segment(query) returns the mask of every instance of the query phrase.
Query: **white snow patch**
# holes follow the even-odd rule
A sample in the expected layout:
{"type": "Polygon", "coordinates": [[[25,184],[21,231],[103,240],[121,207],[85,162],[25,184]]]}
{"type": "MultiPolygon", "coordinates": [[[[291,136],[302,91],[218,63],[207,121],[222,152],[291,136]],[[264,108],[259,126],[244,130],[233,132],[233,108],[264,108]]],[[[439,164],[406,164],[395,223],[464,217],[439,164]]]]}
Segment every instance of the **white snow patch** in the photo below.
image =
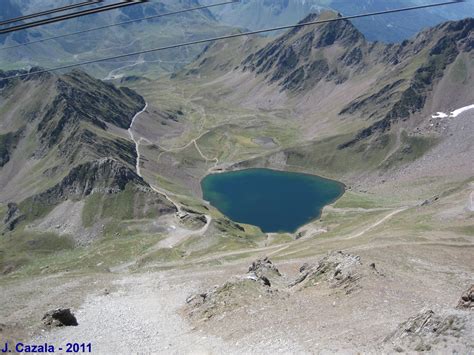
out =
{"type": "Polygon", "coordinates": [[[432,119],[443,118],[454,118],[458,116],[462,113],[469,110],[474,109],[474,105],[470,105],[458,109],[451,112],[449,115],[443,112],[438,112],[430,117],[434,118],[432,119]]]}
{"type": "Polygon", "coordinates": [[[442,112],[438,112],[434,115],[432,115],[432,118],[436,119],[437,118],[445,118],[449,116],[446,113],[442,112]]]}
{"type": "Polygon", "coordinates": [[[449,117],[456,117],[462,113],[469,110],[474,109],[474,104],[472,105],[466,106],[458,109],[452,112],[451,113],[449,117]]]}

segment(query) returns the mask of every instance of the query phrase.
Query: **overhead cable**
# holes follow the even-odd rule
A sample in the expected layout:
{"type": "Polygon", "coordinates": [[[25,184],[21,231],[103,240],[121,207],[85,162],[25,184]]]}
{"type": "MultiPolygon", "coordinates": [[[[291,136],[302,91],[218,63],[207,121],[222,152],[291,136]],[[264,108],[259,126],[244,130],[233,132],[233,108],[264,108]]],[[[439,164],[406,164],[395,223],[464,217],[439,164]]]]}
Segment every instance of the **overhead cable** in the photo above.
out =
{"type": "Polygon", "coordinates": [[[44,11],[26,15],[18,17],[5,20],[0,22],[0,27],[8,24],[25,20],[37,17],[40,17],[48,15],[59,12],[61,12],[81,7],[93,5],[101,2],[104,0],[88,0],[83,2],[69,5],[44,11]]]}
{"type": "Polygon", "coordinates": [[[75,32],[68,33],[36,40],[17,44],[15,45],[0,48],[0,51],[29,45],[72,36],[109,28],[133,23],[148,20],[160,18],[168,16],[180,14],[189,12],[211,8],[230,4],[235,3],[241,0],[232,0],[230,1],[222,2],[214,4],[189,8],[155,15],[140,18],[112,24],[91,28],[75,32]]]}
{"type": "Polygon", "coordinates": [[[5,34],[14,32],[26,29],[40,26],[48,24],[60,22],[66,20],[84,16],[116,9],[148,2],[148,0],[123,0],[120,2],[111,4],[98,7],[91,9],[76,12],[59,16],[49,18],[6,28],[0,29],[0,34],[5,34]]]}

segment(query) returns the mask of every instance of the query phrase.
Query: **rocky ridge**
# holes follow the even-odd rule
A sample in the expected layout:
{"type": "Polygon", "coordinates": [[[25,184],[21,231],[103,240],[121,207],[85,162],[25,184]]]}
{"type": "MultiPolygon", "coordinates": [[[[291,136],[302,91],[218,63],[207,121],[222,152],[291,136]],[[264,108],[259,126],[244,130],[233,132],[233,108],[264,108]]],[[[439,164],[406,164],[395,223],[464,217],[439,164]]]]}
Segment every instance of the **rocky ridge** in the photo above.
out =
{"type": "Polygon", "coordinates": [[[343,290],[346,296],[360,288],[359,281],[362,277],[378,277],[382,275],[375,269],[375,264],[365,267],[358,256],[339,251],[330,253],[314,265],[304,264],[300,269],[300,275],[292,281],[286,276],[281,274],[277,267],[267,258],[255,260],[250,266],[247,274],[231,279],[221,286],[216,286],[211,290],[188,297],[187,302],[187,313],[190,318],[196,320],[206,320],[226,314],[244,306],[248,302],[267,297],[280,299],[291,297],[292,292],[298,292],[311,287],[320,287],[332,289],[336,292],[343,290]]]}
{"type": "MultiPolygon", "coordinates": [[[[354,73],[364,69],[364,63],[377,47],[369,46],[361,33],[348,21],[338,21],[321,25],[316,28],[296,28],[288,32],[258,51],[249,55],[242,63],[242,71],[251,71],[258,75],[262,75],[271,83],[275,83],[283,90],[298,92],[309,90],[321,81],[332,81],[337,84],[341,84],[349,79],[354,73]],[[332,60],[337,55],[338,61],[332,60]]],[[[311,22],[320,18],[325,19],[341,15],[328,12],[320,15],[312,14],[303,19],[300,23],[311,22]]]]}
{"type": "Polygon", "coordinates": [[[471,285],[463,294],[461,297],[457,306],[458,309],[473,310],[474,308],[474,285],[471,285]]]}
{"type": "Polygon", "coordinates": [[[398,352],[414,351],[417,352],[442,352],[444,348],[454,349],[459,353],[468,353],[473,346],[472,337],[469,341],[469,336],[473,331],[473,314],[451,310],[441,314],[437,314],[431,310],[426,310],[410,318],[398,326],[394,332],[385,338],[384,342],[391,344],[392,349],[398,352]]]}
{"type": "MultiPolygon", "coordinates": [[[[36,102],[35,97],[20,111],[5,112],[3,127],[10,131],[0,133],[0,140],[5,143],[0,152],[0,168],[11,177],[3,183],[6,187],[13,178],[24,182],[36,175],[42,181],[46,181],[46,188],[33,190],[29,193],[21,192],[26,198],[8,198],[8,210],[3,222],[7,231],[13,231],[24,220],[32,221],[43,218],[58,205],[66,201],[81,201],[92,195],[101,194],[101,204],[114,195],[122,195],[131,192],[136,198],[129,202],[136,204],[133,210],[138,219],[155,211],[157,216],[176,212],[176,208],[163,196],[155,192],[135,171],[137,155],[135,144],[129,140],[127,131],[135,114],[144,108],[145,100],[133,90],[124,87],[118,88],[111,84],[100,81],[80,71],[75,71],[62,76],[45,73],[0,81],[5,89],[0,94],[6,103],[13,102],[20,92],[44,92],[44,98],[36,102]],[[34,174],[25,174],[19,162],[32,161],[34,174]]],[[[27,72],[0,72],[0,78],[27,72]]],[[[19,195],[7,190],[9,196],[19,195]]],[[[19,186],[18,182],[10,188],[19,186]]],[[[32,182],[26,186],[35,186],[32,182]]]]}
{"type": "MultiPolygon", "coordinates": [[[[469,88],[468,78],[473,66],[471,56],[474,40],[474,18],[467,18],[459,21],[451,21],[423,31],[413,38],[398,44],[387,44],[367,41],[350,21],[339,21],[293,29],[257,49],[242,43],[238,44],[238,49],[246,53],[240,64],[227,70],[223,78],[234,73],[247,78],[243,85],[250,87],[249,80],[254,82],[255,90],[250,92],[257,98],[242,98],[244,102],[249,101],[260,107],[264,107],[276,97],[290,102],[303,111],[310,100],[318,99],[327,103],[322,107],[316,106],[318,111],[325,111],[328,104],[334,112],[333,120],[363,121],[365,128],[359,129],[343,142],[338,144],[340,150],[355,146],[358,142],[380,137],[395,128],[412,129],[416,126],[423,126],[426,120],[437,109],[432,100],[445,90],[463,93],[452,98],[451,104],[456,105],[470,104],[474,97],[468,94],[469,88]],[[326,102],[333,92],[339,100],[326,102]],[[266,83],[265,94],[260,90],[262,81],[266,83]]],[[[217,44],[209,46],[199,59],[200,64],[210,60],[215,68],[227,67],[223,59],[220,63],[216,54],[222,47],[217,44]]],[[[300,22],[306,22],[337,17],[341,15],[331,12],[324,12],[320,15],[312,14],[300,22]]],[[[199,71],[199,67],[192,70],[199,71]]]]}

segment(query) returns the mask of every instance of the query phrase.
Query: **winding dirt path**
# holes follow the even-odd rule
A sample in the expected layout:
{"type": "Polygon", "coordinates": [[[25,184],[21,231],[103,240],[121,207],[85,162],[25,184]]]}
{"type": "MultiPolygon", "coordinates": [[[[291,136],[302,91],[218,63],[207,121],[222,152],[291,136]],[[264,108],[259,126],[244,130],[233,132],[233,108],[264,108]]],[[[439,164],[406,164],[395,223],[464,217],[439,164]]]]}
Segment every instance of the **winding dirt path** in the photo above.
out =
{"type": "Polygon", "coordinates": [[[132,140],[135,144],[137,156],[136,161],[136,172],[138,176],[142,177],[140,166],[140,152],[139,147],[140,143],[140,139],[138,140],[135,139],[133,131],[133,124],[134,126],[136,120],[140,115],[146,111],[148,107],[148,103],[145,103],[145,105],[143,109],[136,114],[135,115],[132,119],[128,132],[132,140]]]}
{"type": "Polygon", "coordinates": [[[201,115],[201,119],[199,123],[200,128],[196,131],[200,134],[198,136],[192,139],[187,143],[181,146],[172,148],[166,148],[162,146],[157,142],[152,142],[144,138],[145,141],[158,147],[158,148],[163,151],[159,153],[156,162],[158,163],[161,157],[165,153],[173,153],[181,151],[186,149],[193,145],[200,156],[207,162],[215,162],[214,166],[208,169],[208,173],[217,167],[219,163],[218,157],[212,158],[205,155],[200,148],[197,141],[205,135],[211,132],[209,129],[205,130],[205,123],[207,116],[206,109],[202,106],[197,105],[193,103],[191,99],[187,98],[186,100],[184,92],[182,92],[181,95],[184,101],[186,101],[188,105],[193,107],[197,111],[199,111],[201,115]]]}
{"type": "MultiPolygon", "coordinates": [[[[273,245],[225,252],[221,252],[208,255],[188,261],[182,261],[162,263],[159,264],[160,267],[172,267],[189,264],[196,264],[208,262],[228,257],[230,257],[252,253],[256,253],[265,252],[265,256],[271,257],[277,255],[291,255],[306,250],[307,246],[298,249],[292,250],[284,254],[279,254],[282,252],[291,247],[297,246],[307,241],[307,238],[302,238],[291,243],[277,244],[273,245]]],[[[359,237],[376,227],[384,223],[394,216],[411,207],[407,206],[391,212],[382,218],[373,223],[359,232],[353,235],[336,237],[331,240],[347,240],[359,237]]],[[[152,268],[159,265],[157,264],[147,264],[145,268],[152,268]]],[[[323,243],[326,240],[322,240],[323,243]]]]}
{"type": "Polygon", "coordinates": [[[115,75],[115,73],[119,72],[124,69],[127,68],[129,68],[146,63],[144,59],[143,59],[141,55],[136,61],[131,64],[124,65],[124,66],[111,70],[105,78],[103,79],[104,81],[116,79],[122,77],[119,75],[115,75]]]}
{"type": "MultiPolygon", "coordinates": [[[[391,212],[379,220],[371,224],[365,228],[361,231],[354,234],[348,236],[344,236],[336,237],[332,239],[333,241],[342,240],[348,240],[358,238],[362,236],[371,230],[384,223],[390,219],[394,216],[410,208],[409,206],[406,206],[391,212]]],[[[303,248],[299,249],[293,250],[288,253],[282,255],[289,255],[304,251],[307,248],[303,248]]],[[[286,249],[291,245],[287,245],[267,256],[271,256],[286,249]]],[[[303,238],[298,241],[302,242],[308,240],[303,238]]],[[[292,242],[291,246],[293,246],[296,244],[292,242]]]]}
{"type": "Polygon", "coordinates": [[[370,225],[361,231],[349,236],[350,237],[346,237],[343,239],[352,239],[357,238],[363,235],[369,231],[382,224],[394,216],[410,208],[406,206],[393,211],[378,221],[370,225]]]}
{"type": "MultiPolygon", "coordinates": [[[[149,250],[148,254],[162,248],[171,248],[184,241],[190,237],[195,236],[202,235],[206,233],[212,221],[212,217],[209,215],[205,215],[206,221],[205,225],[200,229],[196,231],[180,227],[178,222],[171,226],[167,238],[159,242],[149,250]]],[[[141,171],[140,162],[141,155],[140,152],[140,144],[143,138],[142,137],[136,138],[133,129],[134,125],[138,119],[148,108],[148,103],[145,103],[145,107],[133,117],[128,132],[132,140],[135,144],[137,157],[136,162],[136,171],[137,175],[143,178],[141,171]]],[[[165,196],[165,198],[177,208],[178,213],[182,212],[182,206],[173,198],[172,198],[168,192],[154,185],[150,184],[150,187],[156,192],[165,196]]],[[[136,262],[127,263],[127,267],[132,265],[136,262]]],[[[121,270],[120,266],[117,270],[121,270]]]]}

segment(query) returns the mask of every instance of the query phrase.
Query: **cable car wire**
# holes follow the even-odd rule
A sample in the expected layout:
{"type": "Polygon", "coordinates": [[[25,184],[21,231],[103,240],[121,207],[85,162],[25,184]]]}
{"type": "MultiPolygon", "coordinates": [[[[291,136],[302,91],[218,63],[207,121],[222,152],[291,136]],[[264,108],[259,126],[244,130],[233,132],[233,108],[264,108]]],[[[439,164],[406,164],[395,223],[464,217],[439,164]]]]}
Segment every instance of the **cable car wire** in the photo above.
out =
{"type": "Polygon", "coordinates": [[[104,0],[89,0],[79,3],[52,9],[36,13],[26,15],[6,20],[0,22],[0,27],[8,24],[25,20],[33,18],[38,17],[44,16],[59,12],[70,10],[76,8],[93,5],[101,2],[104,0]]]}
{"type": "Polygon", "coordinates": [[[346,16],[338,17],[331,19],[313,21],[264,29],[238,33],[188,42],[176,44],[145,50],[129,53],[108,57],[71,64],[48,69],[41,70],[5,77],[0,80],[5,80],[24,77],[38,74],[66,69],[92,64],[143,54],[178,48],[193,45],[207,43],[240,37],[295,28],[299,28],[308,26],[353,19],[380,15],[392,13],[397,13],[415,10],[442,6],[447,5],[451,5],[464,2],[466,0],[453,0],[455,1],[444,2],[431,4],[400,8],[382,11],[346,16]]]}
{"type": "Polygon", "coordinates": [[[29,45],[67,37],[91,32],[103,29],[105,29],[137,22],[169,16],[174,15],[200,10],[221,6],[238,2],[241,0],[232,0],[230,1],[222,2],[214,4],[189,8],[155,15],[145,17],[126,21],[107,25],[97,27],[79,31],[45,38],[33,41],[26,42],[6,47],[0,48],[0,51],[29,45]]]}
{"type": "Polygon", "coordinates": [[[124,7],[129,6],[141,4],[149,1],[147,0],[123,0],[120,2],[102,6],[91,9],[76,12],[59,16],[49,18],[32,22],[5,28],[0,29],[0,34],[5,34],[17,31],[40,26],[48,24],[55,23],[75,18],[112,10],[124,7]]]}

